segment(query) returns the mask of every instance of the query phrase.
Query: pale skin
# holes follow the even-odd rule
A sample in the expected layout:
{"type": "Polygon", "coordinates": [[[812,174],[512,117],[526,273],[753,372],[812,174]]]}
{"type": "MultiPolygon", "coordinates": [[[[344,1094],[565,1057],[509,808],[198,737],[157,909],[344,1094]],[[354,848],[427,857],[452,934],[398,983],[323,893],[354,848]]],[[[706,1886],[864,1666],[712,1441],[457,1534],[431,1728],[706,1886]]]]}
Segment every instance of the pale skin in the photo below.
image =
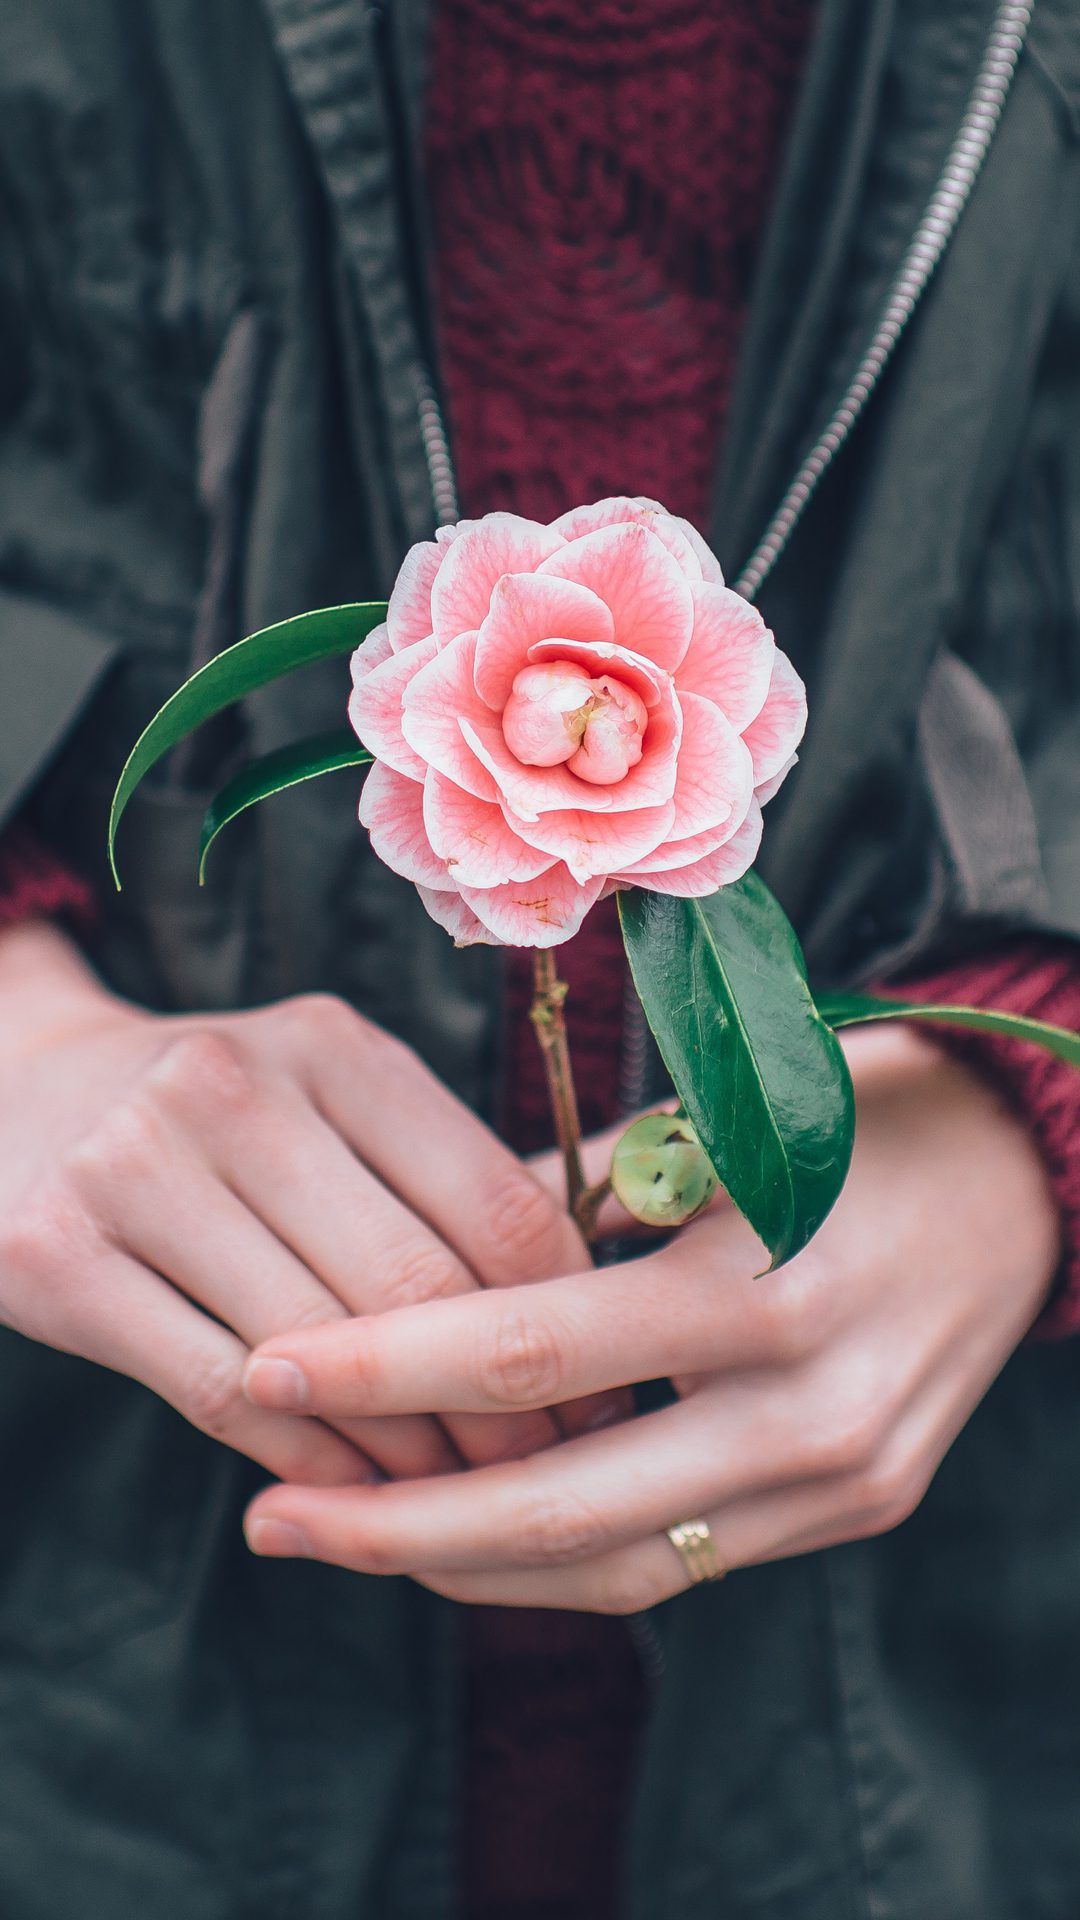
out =
{"type": "Polygon", "coordinates": [[[270,1341],[248,1367],[247,1393],[261,1405],[304,1404],[328,1417],[411,1413],[424,1408],[518,1411],[644,1379],[670,1376],[680,1392],[678,1404],[516,1462],[446,1479],[366,1489],[273,1488],[255,1499],[247,1519],[248,1541],[262,1554],[307,1554],[372,1574],[408,1573],[457,1601],[632,1613],[684,1589],[688,1575],[663,1531],[677,1521],[706,1517],[722,1564],[730,1570],[888,1531],[916,1509],[946,1451],[1043,1306],[1060,1258],[1059,1225],[1043,1167],[1030,1137],[984,1084],[913,1030],[883,1029],[853,1035],[849,1048],[859,1107],[852,1176],[834,1213],[809,1248],[776,1276],[761,1278],[762,1248],[732,1210],[720,1204],[661,1251],[624,1265],[270,1341]]]}
{"type": "Polygon", "coordinates": [[[45,924],[26,924],[0,935],[0,1322],[36,1339],[140,1380],[211,1436],[251,1457],[280,1479],[329,1486],[450,1472],[464,1465],[505,1461],[626,1411],[626,1395],[610,1394],[559,1410],[479,1416],[298,1419],[254,1406],[241,1389],[250,1349],[274,1333],[466,1291],[542,1278],[579,1267],[586,1256],[577,1231],[544,1186],[403,1047],[335,1000],[313,996],[234,1016],[166,1018],[149,1014],[106,993],[65,937],[45,924]]]}
{"type": "Polygon", "coordinates": [[[106,994],[61,934],[30,925],[0,937],[0,1060],[7,1125],[0,1162],[0,1318],[24,1334],[139,1378],[215,1438],[255,1458],[282,1482],[254,1500],[246,1530],[256,1552],[315,1556],[369,1573],[408,1573],[458,1600],[631,1612],[683,1589],[687,1576],[663,1529],[705,1515],[729,1569],[883,1531],[914,1510],[944,1453],[1044,1303],[1060,1258],[1058,1218],[1036,1146],[983,1083],[911,1030],[863,1032],[850,1040],[860,1116],[853,1174],[834,1215],[809,1249],[779,1275],[760,1279],[761,1247],[730,1209],[719,1205],[659,1252],[597,1273],[556,1200],[550,1169],[534,1177],[402,1047],[335,1001],[306,998],[247,1015],[161,1019],[106,994]],[[679,1404],[630,1421],[627,1383],[671,1376],[679,1404]]]}

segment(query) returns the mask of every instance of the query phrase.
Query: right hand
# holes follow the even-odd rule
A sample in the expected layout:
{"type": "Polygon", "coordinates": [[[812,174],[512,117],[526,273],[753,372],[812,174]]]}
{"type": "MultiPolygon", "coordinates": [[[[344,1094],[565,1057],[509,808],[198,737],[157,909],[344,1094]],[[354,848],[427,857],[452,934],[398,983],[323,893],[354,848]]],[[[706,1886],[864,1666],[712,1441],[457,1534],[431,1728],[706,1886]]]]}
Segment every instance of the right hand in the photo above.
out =
{"type": "Polygon", "coordinates": [[[373,1478],[373,1470],[401,1479],[518,1457],[624,1409],[610,1394],[550,1413],[343,1420],[335,1432],[317,1420],[253,1407],[240,1388],[249,1351],[272,1335],[331,1319],[574,1271],[584,1263],[577,1229],[518,1160],[399,1043],[334,999],[306,996],[242,1015],[165,1017],[149,1014],[109,995],[54,929],[29,924],[0,937],[0,1318],[19,1333],[132,1376],[168,1401],[196,1426],[287,1480],[330,1485],[373,1478]]]}

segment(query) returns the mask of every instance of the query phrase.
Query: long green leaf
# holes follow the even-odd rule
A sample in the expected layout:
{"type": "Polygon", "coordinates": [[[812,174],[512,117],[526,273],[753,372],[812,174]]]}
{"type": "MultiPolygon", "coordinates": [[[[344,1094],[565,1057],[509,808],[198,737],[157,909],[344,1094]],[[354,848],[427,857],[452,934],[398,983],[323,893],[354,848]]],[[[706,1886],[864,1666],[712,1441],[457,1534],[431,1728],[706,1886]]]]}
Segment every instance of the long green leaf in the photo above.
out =
{"type": "Polygon", "coordinates": [[[329,772],[371,764],[373,756],[360,745],[351,730],[339,729],[289,745],[248,764],[215,796],[204,816],[199,849],[199,885],[204,883],[209,850],[220,832],[244,811],[276,793],[329,772]]]}
{"type": "Polygon", "coordinates": [[[991,1032],[1036,1044],[1075,1066],[1080,1067],[1080,1034],[1027,1017],[996,1010],[887,1000],[872,996],[848,993],[828,996],[819,1001],[819,1012],[831,1028],[838,1029],[855,1024],[900,1019],[917,1019],[931,1023],[991,1032]]]}
{"type": "Polygon", "coordinates": [[[109,858],[117,888],[120,884],[115,851],[116,831],[129,799],[143,778],[166,753],[205,722],[251,692],[301,666],[353,651],[386,614],[385,602],[351,604],[304,613],[257,632],[219,654],[183,684],[157,712],[136,743],[122,771],[111,805],[108,835],[109,858]]]}
{"type": "Polygon", "coordinates": [[[833,1206],[845,1180],[853,1143],[854,1103],[850,1077],[839,1043],[819,1015],[807,985],[802,953],[786,916],[761,880],[753,873],[705,900],[683,900],[641,891],[619,893],[620,916],[634,981],[672,1081],[724,1188],[768,1248],[775,1269],[807,1244],[833,1206]]]}

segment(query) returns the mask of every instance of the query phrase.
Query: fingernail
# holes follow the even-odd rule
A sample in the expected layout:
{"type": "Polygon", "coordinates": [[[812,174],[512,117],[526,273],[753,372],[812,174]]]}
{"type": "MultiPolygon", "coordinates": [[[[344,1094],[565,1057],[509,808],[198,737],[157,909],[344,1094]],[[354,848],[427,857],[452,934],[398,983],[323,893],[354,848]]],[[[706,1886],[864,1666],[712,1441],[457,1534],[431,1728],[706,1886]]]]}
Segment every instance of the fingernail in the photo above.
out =
{"type": "Polygon", "coordinates": [[[301,1368],[291,1361],[280,1358],[254,1356],[247,1364],[243,1378],[243,1388],[247,1397],[263,1408],[285,1411],[301,1411],[309,1405],[310,1396],[308,1381],[301,1368]]]}
{"type": "Polygon", "coordinates": [[[312,1557],[311,1543],[305,1533],[295,1524],[271,1517],[256,1517],[247,1522],[246,1535],[250,1550],[257,1555],[272,1557],[312,1557]]]}

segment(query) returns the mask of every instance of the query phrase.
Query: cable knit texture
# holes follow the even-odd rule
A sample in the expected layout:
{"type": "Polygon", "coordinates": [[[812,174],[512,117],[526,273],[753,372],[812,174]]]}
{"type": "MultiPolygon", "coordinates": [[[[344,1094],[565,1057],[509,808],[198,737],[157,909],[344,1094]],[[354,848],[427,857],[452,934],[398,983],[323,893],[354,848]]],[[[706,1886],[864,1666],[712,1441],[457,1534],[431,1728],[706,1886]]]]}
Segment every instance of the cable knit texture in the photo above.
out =
{"type": "MultiPolygon", "coordinates": [[[[1064,1258],[1060,1280],[1049,1306],[1034,1329],[1035,1338],[1056,1338],[1080,1332],[1080,1072],[1037,1047],[991,1035],[934,1026],[932,1030],[939,1044],[991,1080],[1034,1134],[1042,1152],[1062,1215],[1064,1258]]],[[[904,996],[930,1005],[933,1001],[996,1009],[1028,1015],[1073,1031],[1080,1031],[1080,969],[1075,948],[1065,942],[1019,941],[934,975],[925,975],[896,990],[904,996]]]]}

